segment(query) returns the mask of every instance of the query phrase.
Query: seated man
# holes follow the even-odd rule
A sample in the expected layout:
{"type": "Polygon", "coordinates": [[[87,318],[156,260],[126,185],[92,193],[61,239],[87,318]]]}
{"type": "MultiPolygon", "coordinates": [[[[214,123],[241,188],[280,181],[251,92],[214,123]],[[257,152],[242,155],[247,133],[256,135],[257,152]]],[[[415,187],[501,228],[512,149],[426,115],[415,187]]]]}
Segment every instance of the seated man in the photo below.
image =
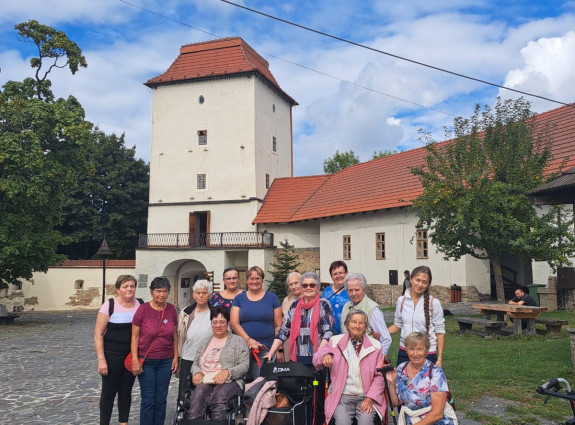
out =
{"type": "Polygon", "coordinates": [[[518,305],[533,306],[537,306],[537,304],[533,298],[529,295],[525,293],[522,289],[518,288],[515,292],[515,297],[508,302],[508,304],[518,305]]]}
{"type": "MultiPolygon", "coordinates": [[[[518,305],[533,306],[537,306],[537,304],[533,298],[529,295],[525,293],[522,289],[518,288],[515,292],[515,297],[510,300],[507,304],[518,305]]],[[[522,319],[522,328],[523,330],[527,329],[528,323],[528,319],[522,319]]]]}

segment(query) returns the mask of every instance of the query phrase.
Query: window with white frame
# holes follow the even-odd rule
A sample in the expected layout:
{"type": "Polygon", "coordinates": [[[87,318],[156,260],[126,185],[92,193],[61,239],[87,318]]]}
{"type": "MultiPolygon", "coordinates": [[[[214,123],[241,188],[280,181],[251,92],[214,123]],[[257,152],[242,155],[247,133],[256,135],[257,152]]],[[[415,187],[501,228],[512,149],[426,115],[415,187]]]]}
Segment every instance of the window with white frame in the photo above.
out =
{"type": "Polygon", "coordinates": [[[272,148],[273,152],[277,152],[277,140],[275,136],[273,136],[272,139],[272,148]]]}

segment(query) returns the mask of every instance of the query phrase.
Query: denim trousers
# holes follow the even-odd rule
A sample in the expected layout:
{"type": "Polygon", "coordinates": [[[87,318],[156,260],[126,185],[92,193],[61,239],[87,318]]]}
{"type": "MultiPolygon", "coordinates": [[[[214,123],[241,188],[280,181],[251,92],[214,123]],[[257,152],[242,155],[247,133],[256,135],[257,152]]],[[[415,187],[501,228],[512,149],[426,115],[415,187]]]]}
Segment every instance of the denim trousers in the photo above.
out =
{"type": "Polygon", "coordinates": [[[140,420],[140,425],[164,425],[166,413],[166,403],[171,375],[171,367],[173,358],[159,359],[151,359],[147,358],[144,362],[143,367],[143,373],[138,376],[141,393],[140,420]]]}

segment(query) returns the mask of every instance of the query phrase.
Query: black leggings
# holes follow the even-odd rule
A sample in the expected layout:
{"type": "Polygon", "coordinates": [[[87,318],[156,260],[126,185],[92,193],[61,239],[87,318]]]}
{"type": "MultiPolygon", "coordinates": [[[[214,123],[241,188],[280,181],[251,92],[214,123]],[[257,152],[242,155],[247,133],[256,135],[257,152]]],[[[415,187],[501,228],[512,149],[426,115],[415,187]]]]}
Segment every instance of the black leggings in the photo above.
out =
{"type": "Polygon", "coordinates": [[[108,368],[108,374],[102,377],[102,388],[100,400],[100,425],[109,425],[110,423],[115,398],[118,393],[118,406],[119,422],[122,423],[128,422],[131,405],[131,394],[133,385],[136,377],[124,367],[123,363],[128,353],[123,354],[104,352],[108,368]]]}

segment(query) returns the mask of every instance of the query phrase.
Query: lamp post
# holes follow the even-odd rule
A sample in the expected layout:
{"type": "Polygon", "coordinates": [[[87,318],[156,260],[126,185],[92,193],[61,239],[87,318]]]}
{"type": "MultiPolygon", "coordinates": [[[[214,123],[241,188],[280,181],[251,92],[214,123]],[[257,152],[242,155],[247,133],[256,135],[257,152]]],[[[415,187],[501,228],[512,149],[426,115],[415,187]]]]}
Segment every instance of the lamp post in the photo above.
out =
{"type": "Polygon", "coordinates": [[[103,274],[102,295],[102,305],[105,301],[106,291],[106,257],[112,255],[112,252],[105,238],[105,236],[96,254],[102,257],[103,274]]]}

